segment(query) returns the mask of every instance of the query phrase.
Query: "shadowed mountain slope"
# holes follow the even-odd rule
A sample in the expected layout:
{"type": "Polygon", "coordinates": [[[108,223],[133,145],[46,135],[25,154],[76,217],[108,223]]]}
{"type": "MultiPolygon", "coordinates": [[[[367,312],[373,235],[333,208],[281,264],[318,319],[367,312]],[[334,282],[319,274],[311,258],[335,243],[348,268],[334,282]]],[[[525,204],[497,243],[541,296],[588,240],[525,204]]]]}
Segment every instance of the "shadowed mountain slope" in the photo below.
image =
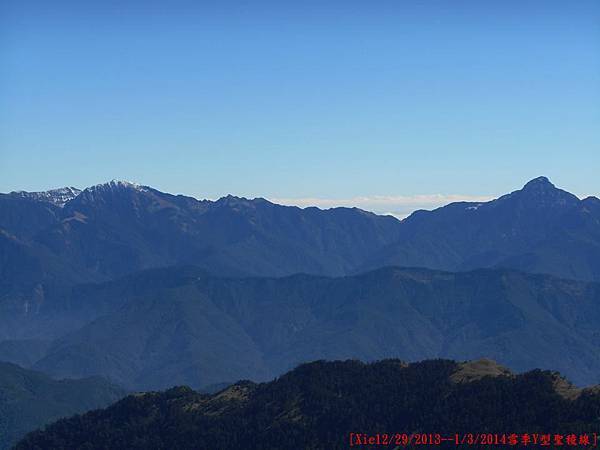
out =
{"type": "Polygon", "coordinates": [[[175,384],[186,384],[196,387],[244,378],[265,380],[308,360],[355,358],[369,360],[397,357],[407,360],[442,357],[461,359],[490,357],[518,371],[539,367],[559,369],[580,385],[599,382],[600,364],[600,284],[567,280],[506,270],[482,270],[454,273],[417,269],[386,268],[357,276],[334,278],[299,275],[282,278],[219,278],[193,267],[148,270],[117,281],[87,287],[86,302],[75,303],[74,309],[104,308],[105,313],[80,329],[54,341],[34,367],[61,377],[104,375],[127,387],[138,389],[164,388],[175,384]]]}
{"type": "Polygon", "coordinates": [[[507,267],[530,272],[549,273],[566,278],[600,280],[600,200],[593,197],[582,200],[556,187],[542,176],[527,183],[523,189],[485,203],[456,203],[431,211],[418,211],[403,221],[387,216],[379,216],[354,208],[337,208],[325,210],[277,205],[260,198],[252,200],[229,196],[214,202],[160,192],[150,187],[119,181],[93,186],[81,191],[71,188],[35,193],[17,192],[0,195],[0,308],[14,315],[29,316],[47,310],[75,284],[108,280],[148,268],[191,263],[216,275],[239,276],[283,276],[298,273],[333,276],[347,275],[390,265],[457,271],[486,267],[507,267]]]}
{"type": "Polygon", "coordinates": [[[7,449],[26,433],[59,418],[106,406],[111,403],[123,397],[126,393],[122,389],[100,378],[92,378],[76,380],[54,380],[41,373],[24,369],[16,365],[0,362],[0,449],[7,449]]]}
{"type": "Polygon", "coordinates": [[[456,203],[431,211],[418,211],[403,221],[387,216],[379,216],[354,208],[337,208],[326,210],[280,206],[260,198],[251,200],[229,196],[213,202],[164,193],[149,187],[118,181],[93,186],[81,191],[71,188],[38,193],[17,192],[0,195],[0,309],[29,315],[47,309],[73,285],[93,281],[105,281],[148,268],[191,263],[217,275],[240,276],[283,276],[298,273],[333,276],[347,275],[385,266],[423,267],[452,271],[488,267],[507,267],[530,272],[549,273],[566,278],[600,280],[600,200],[593,197],[583,200],[555,187],[547,178],[541,177],[527,183],[523,189],[485,203],[456,203]]]}
{"type": "MultiPolygon", "coordinates": [[[[240,382],[214,395],[203,395],[184,387],[176,388],[160,393],[155,392],[130,396],[108,408],[57,422],[43,431],[31,433],[15,448],[22,450],[87,448],[92,449],[165,449],[169,448],[188,449],[344,449],[349,447],[350,433],[391,434],[439,433],[445,437],[465,433],[579,433],[593,433],[597,431],[600,408],[600,397],[594,388],[582,391],[569,399],[556,390],[557,381],[569,384],[555,372],[534,371],[515,376],[502,369],[489,375],[489,370],[467,380],[457,381],[455,375],[465,371],[465,365],[446,360],[426,361],[407,365],[397,360],[387,360],[372,364],[364,364],[357,361],[333,362],[316,362],[303,365],[269,383],[240,382]]],[[[392,448],[415,448],[394,437],[392,448]]],[[[469,372],[476,375],[477,364],[467,364],[469,372]]]]}
{"type": "Polygon", "coordinates": [[[402,222],[400,240],[382,250],[364,267],[379,267],[386,265],[419,266],[453,271],[487,267],[507,267],[529,272],[548,273],[567,278],[600,280],[600,200],[592,196],[580,201],[576,196],[557,188],[544,176],[528,182],[522,189],[489,202],[479,203],[456,203],[431,211],[418,211],[402,222]]]}
{"type": "Polygon", "coordinates": [[[391,217],[380,216],[356,209],[339,208],[325,211],[314,208],[303,209],[276,205],[263,199],[250,200],[229,196],[214,202],[167,194],[148,187],[115,181],[76,192],[70,200],[63,195],[55,199],[48,193],[22,193],[0,194],[0,311],[5,322],[0,319],[0,339],[42,338],[61,333],[75,324],[47,332],[43,316],[52,312],[76,284],[106,281],[147,268],[192,263],[218,275],[236,275],[279,276],[302,272],[318,274],[339,275],[351,272],[360,266],[366,258],[398,238],[398,221],[391,217]]]}
{"type": "Polygon", "coordinates": [[[584,280],[600,279],[600,200],[593,198],[581,200],[540,177],[528,183],[524,188],[487,203],[455,203],[431,212],[419,211],[402,221],[349,208],[322,209],[279,206],[262,199],[251,200],[229,196],[214,202],[163,193],[149,187],[114,181],[79,191],[73,188],[37,193],[0,194],[0,357],[65,376],[106,375],[129,386],[163,388],[167,379],[196,387],[248,377],[264,380],[308,359],[356,357],[371,359],[396,356],[412,360],[427,357],[494,357],[514,368],[547,367],[560,354],[557,367],[578,383],[596,382],[598,370],[597,285],[514,273],[512,269],[584,280]],[[359,277],[352,274],[391,265],[462,271],[488,267],[495,270],[456,274],[422,271],[376,271],[359,277]],[[186,263],[203,269],[188,279],[176,273],[186,263]],[[302,271],[313,276],[288,276],[302,271]],[[257,280],[253,276],[285,278],[257,280]],[[25,358],[17,350],[27,349],[25,358]]]}

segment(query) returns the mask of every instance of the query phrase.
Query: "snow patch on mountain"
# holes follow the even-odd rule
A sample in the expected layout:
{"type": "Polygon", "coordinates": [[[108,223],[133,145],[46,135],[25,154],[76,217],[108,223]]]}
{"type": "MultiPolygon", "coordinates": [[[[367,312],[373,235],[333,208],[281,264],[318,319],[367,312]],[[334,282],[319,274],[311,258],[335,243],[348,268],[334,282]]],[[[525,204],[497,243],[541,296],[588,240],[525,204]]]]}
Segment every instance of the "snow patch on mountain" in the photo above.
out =
{"type": "Polygon", "coordinates": [[[19,191],[15,191],[11,192],[11,195],[32,200],[50,203],[63,208],[65,204],[76,197],[82,192],[80,189],[73,187],[64,187],[62,188],[54,189],[46,191],[35,192],[19,191]]]}
{"type": "Polygon", "coordinates": [[[89,192],[100,191],[128,189],[131,189],[143,192],[149,191],[149,186],[144,186],[134,182],[122,180],[114,180],[114,179],[108,182],[99,184],[87,188],[84,190],[89,192]]]}

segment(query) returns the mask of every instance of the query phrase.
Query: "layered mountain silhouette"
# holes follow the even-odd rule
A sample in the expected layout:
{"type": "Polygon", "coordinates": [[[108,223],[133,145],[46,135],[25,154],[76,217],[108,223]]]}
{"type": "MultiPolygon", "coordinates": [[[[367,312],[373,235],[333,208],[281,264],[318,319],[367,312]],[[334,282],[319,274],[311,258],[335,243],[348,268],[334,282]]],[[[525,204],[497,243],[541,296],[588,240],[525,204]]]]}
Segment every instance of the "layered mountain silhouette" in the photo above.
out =
{"type": "Polygon", "coordinates": [[[125,391],[103,379],[93,378],[74,380],[54,380],[41,373],[24,369],[16,365],[0,362],[0,449],[4,450],[9,448],[28,432],[60,418],[98,408],[107,406],[111,403],[125,396],[125,391]]]}
{"type": "Polygon", "coordinates": [[[555,374],[537,371],[515,377],[493,363],[459,364],[449,361],[431,361],[408,366],[395,360],[369,365],[356,362],[308,364],[281,377],[286,371],[311,360],[400,358],[404,360],[493,358],[514,370],[558,369],[580,386],[600,383],[600,200],[591,197],[581,200],[540,176],[514,192],[485,203],[458,202],[432,211],[417,211],[403,221],[353,208],[298,208],[231,196],[211,201],[170,194],[128,182],[114,181],[80,190],[72,187],[49,191],[0,193],[0,359],[21,365],[0,364],[0,389],[0,431],[8,442],[51,419],[105,404],[123,392],[111,382],[132,390],[164,389],[177,384],[208,391],[244,378],[262,382],[281,376],[270,384],[241,383],[216,395],[198,394],[187,388],[130,397],[108,409],[64,421],[26,439],[19,448],[181,448],[203,441],[211,448],[264,448],[264,443],[282,448],[346,448],[348,427],[361,425],[390,427],[402,431],[487,429],[493,431],[519,424],[541,430],[545,427],[588,429],[600,414],[596,389],[577,389],[555,374]],[[524,417],[523,396],[531,391],[534,399],[527,406],[540,413],[524,417]],[[394,413],[382,407],[386,395],[402,408],[394,413]],[[30,368],[57,378],[84,378],[79,381],[56,381],[30,368]],[[464,417],[449,412],[464,407],[464,417]],[[488,416],[477,416],[491,404],[488,416]],[[425,399],[440,399],[427,407],[425,399]]]}
{"type": "Polygon", "coordinates": [[[514,433],[519,444],[525,432],[532,440],[535,433],[538,443],[544,434],[554,449],[555,435],[575,435],[577,441],[587,434],[590,446],[597,431],[600,412],[600,395],[597,388],[581,390],[575,388],[557,373],[537,370],[517,375],[488,360],[458,363],[447,359],[408,364],[398,360],[386,360],[371,365],[353,361],[305,364],[269,383],[240,382],[213,395],[203,395],[185,387],[130,396],[107,408],[56,422],[45,430],[31,433],[15,447],[19,450],[56,449],[144,449],[155,448],[200,449],[349,449],[350,434],[387,435],[391,442],[384,448],[419,448],[415,435],[419,434],[421,439],[452,438],[450,443],[439,440],[437,447],[456,448],[455,435],[497,433],[500,440],[504,434],[507,443],[493,448],[525,448],[508,444],[509,435],[514,433]],[[403,441],[402,434],[413,437],[412,444],[403,441]]]}
{"type": "Polygon", "coordinates": [[[600,280],[600,200],[592,196],[583,200],[554,186],[543,176],[526,184],[523,189],[486,203],[456,203],[431,211],[417,211],[402,222],[390,216],[379,216],[354,208],[337,208],[326,210],[276,205],[263,199],[251,200],[229,196],[214,202],[167,194],[148,187],[116,181],[83,189],[69,188],[39,193],[16,192],[0,195],[1,303],[13,302],[15,308],[35,311],[42,307],[42,299],[73,283],[107,280],[143,269],[180,264],[192,264],[206,269],[216,275],[284,276],[299,273],[333,276],[347,275],[388,265],[424,267],[451,271],[499,266],[584,280],[600,280]],[[31,300],[25,307],[23,299],[31,300]]]}
{"type": "Polygon", "coordinates": [[[88,286],[66,302],[74,306],[63,313],[83,316],[87,310],[102,311],[96,319],[46,345],[34,368],[61,377],[105,376],[130,389],[162,389],[179,383],[197,387],[239,379],[268,380],[303,362],[312,360],[357,358],[365,361],[394,357],[410,360],[443,357],[462,359],[490,357],[516,370],[539,368],[558,369],[578,384],[600,383],[600,284],[497,269],[455,273],[416,269],[386,268],[356,276],[335,278],[301,275],[279,278],[231,278],[215,277],[194,267],[173,267],[165,269],[153,269],[115,281],[88,286]]]}
{"type": "Polygon", "coordinates": [[[580,201],[576,196],[557,188],[544,176],[529,182],[520,190],[486,203],[456,203],[431,211],[417,211],[401,223],[401,238],[395,243],[381,250],[367,266],[376,267],[386,264],[427,267],[448,270],[464,270],[486,267],[508,267],[530,272],[547,273],[563,277],[597,281],[600,277],[600,200],[592,196],[580,201]]]}
{"type": "Polygon", "coordinates": [[[411,360],[434,357],[469,358],[490,356],[518,370],[540,367],[560,369],[579,384],[598,382],[597,281],[600,277],[600,200],[592,197],[581,200],[541,177],[528,182],[524,188],[487,203],[453,203],[433,211],[418,211],[402,221],[352,208],[321,209],[280,206],[263,199],[246,199],[229,196],[213,202],[164,193],[147,186],[115,181],[83,189],[67,188],[45,192],[0,194],[0,359],[67,377],[105,375],[129,388],[164,388],[176,382],[197,387],[245,378],[265,380],[310,359],[354,357],[369,360],[394,356],[411,360]],[[381,269],[390,266],[431,269],[381,269]]]}
{"type": "Polygon", "coordinates": [[[154,189],[123,182],[111,182],[82,190],[67,202],[61,193],[60,199],[42,193],[28,194],[22,192],[0,195],[0,310],[5,318],[10,317],[0,333],[0,338],[18,334],[26,338],[47,333],[45,324],[15,324],[14,317],[21,315],[32,317],[49,310],[75,285],[81,283],[105,281],[143,269],[189,263],[203,267],[216,275],[262,275],[279,276],[302,272],[318,274],[341,275],[356,270],[371,255],[397,238],[398,221],[391,217],[383,217],[356,209],[341,208],[325,211],[314,208],[303,209],[276,205],[262,199],[248,200],[229,196],[213,202],[162,193],[154,189]]]}

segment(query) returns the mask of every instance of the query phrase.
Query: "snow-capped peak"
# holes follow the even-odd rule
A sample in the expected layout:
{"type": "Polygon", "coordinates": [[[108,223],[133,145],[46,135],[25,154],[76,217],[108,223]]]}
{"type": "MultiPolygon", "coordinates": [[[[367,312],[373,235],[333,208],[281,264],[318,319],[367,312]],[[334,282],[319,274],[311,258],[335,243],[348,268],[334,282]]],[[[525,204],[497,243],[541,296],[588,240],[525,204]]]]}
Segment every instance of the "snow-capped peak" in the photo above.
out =
{"type": "Polygon", "coordinates": [[[132,189],[140,191],[147,191],[149,187],[138,184],[134,182],[122,180],[116,180],[114,179],[108,182],[99,184],[86,188],[85,191],[92,191],[90,192],[99,191],[113,190],[124,189],[132,189]]]}
{"type": "Polygon", "coordinates": [[[19,191],[11,192],[12,195],[37,201],[51,203],[57,206],[62,207],[69,201],[78,196],[82,192],[80,189],[73,187],[65,187],[61,188],[45,191],[35,192],[19,191]]]}
{"type": "Polygon", "coordinates": [[[137,183],[120,180],[110,180],[112,181],[91,186],[84,189],[79,197],[79,201],[87,202],[92,201],[109,196],[119,195],[137,192],[148,192],[152,189],[147,186],[143,186],[137,183]]]}

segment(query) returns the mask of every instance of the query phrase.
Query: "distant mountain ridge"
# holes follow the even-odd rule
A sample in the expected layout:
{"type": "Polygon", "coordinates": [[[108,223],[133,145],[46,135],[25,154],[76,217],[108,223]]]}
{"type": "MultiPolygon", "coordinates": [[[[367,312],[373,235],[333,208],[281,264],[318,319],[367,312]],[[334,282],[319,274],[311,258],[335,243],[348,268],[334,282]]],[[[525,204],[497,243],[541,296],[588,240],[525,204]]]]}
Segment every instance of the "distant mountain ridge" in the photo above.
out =
{"type": "Polygon", "coordinates": [[[263,275],[284,275],[301,272],[335,275],[349,272],[362,258],[362,254],[392,241],[397,220],[391,217],[383,217],[353,208],[337,208],[325,211],[314,208],[305,209],[276,205],[263,199],[249,199],[227,196],[216,201],[198,200],[190,197],[169,195],[148,187],[119,180],[84,189],[57,209],[52,193],[13,193],[0,195],[0,205],[7,218],[0,217],[0,227],[8,236],[29,238],[27,244],[43,246],[57,256],[74,258],[98,279],[122,275],[140,269],[177,263],[193,263],[204,266],[216,273],[229,273],[263,275]],[[22,229],[34,211],[43,211],[46,220],[36,220],[38,226],[23,236],[22,229]],[[251,250],[253,260],[242,266],[236,259],[248,259],[251,250]],[[114,265],[115,259],[127,258],[128,262],[114,265]],[[32,202],[19,202],[15,199],[28,199],[32,202]]]}
{"type": "Polygon", "coordinates": [[[375,268],[386,264],[393,265],[426,267],[453,271],[489,267],[507,267],[529,272],[554,274],[561,277],[589,280],[600,280],[600,200],[592,196],[580,201],[576,196],[556,187],[545,177],[539,177],[526,184],[524,188],[488,202],[480,203],[459,202],[431,211],[417,211],[402,222],[401,237],[393,244],[384,248],[362,268],[375,268]]]}
{"type": "Polygon", "coordinates": [[[583,200],[554,186],[546,177],[537,177],[519,190],[488,202],[457,202],[432,211],[417,211],[402,221],[353,208],[335,208],[327,210],[281,206],[260,198],[252,200],[230,196],[214,201],[164,193],[147,186],[116,180],[84,189],[68,188],[36,193],[16,192],[0,195],[0,246],[9,246],[21,254],[17,259],[30,255],[46,274],[60,280],[64,275],[55,266],[76,266],[80,281],[101,281],[147,268],[181,264],[196,264],[218,275],[280,276],[301,273],[334,276],[350,274],[390,265],[448,270],[466,270],[483,267],[505,267],[584,280],[600,280],[600,200],[592,196],[583,200]]]}
{"type": "Polygon", "coordinates": [[[74,380],[54,380],[41,373],[24,369],[16,365],[0,362],[0,450],[6,450],[26,433],[60,418],[106,406],[126,395],[125,391],[103,379],[93,378],[74,380]]]}
{"type": "MultiPolygon", "coordinates": [[[[16,446],[16,450],[57,449],[145,449],[150,448],[205,449],[349,449],[350,433],[371,435],[386,433],[393,436],[389,448],[418,448],[414,437],[411,446],[394,435],[439,434],[442,438],[456,435],[496,433],[500,436],[514,433],[519,442],[523,434],[548,435],[551,445],[555,434],[587,434],[592,439],[597,430],[600,413],[600,395],[597,389],[575,390],[558,373],[537,370],[516,376],[490,360],[457,363],[447,360],[433,360],[410,364],[397,360],[386,360],[367,365],[358,361],[315,362],[303,365],[268,383],[239,382],[213,395],[203,395],[185,387],[130,396],[107,408],[56,422],[44,430],[31,433],[16,446]]],[[[456,443],[439,442],[436,447],[456,448],[456,443]]],[[[493,448],[523,448],[506,444],[493,448]]]]}
{"type": "Polygon", "coordinates": [[[46,337],[46,323],[38,323],[76,284],[106,281],[144,269],[179,264],[196,264],[218,275],[285,275],[301,272],[343,275],[357,268],[367,255],[395,240],[397,220],[354,209],[341,208],[325,211],[314,208],[303,209],[276,205],[262,199],[248,200],[229,196],[215,202],[168,194],[130,183],[114,181],[85,189],[61,206],[49,201],[47,195],[0,194],[0,323],[0,338],[32,338],[46,337]]]}
{"type": "Polygon", "coordinates": [[[79,377],[102,375],[130,389],[162,389],[178,383],[198,388],[219,382],[232,382],[239,379],[268,380],[303,362],[318,359],[338,359],[355,358],[367,361],[395,357],[410,361],[441,357],[459,359],[490,357],[515,370],[550,368],[559,370],[579,385],[600,384],[600,283],[559,279],[552,276],[527,274],[505,269],[485,269],[455,273],[418,269],[385,268],[356,276],[332,278],[307,275],[297,275],[280,278],[233,278],[215,277],[200,269],[188,266],[149,270],[106,283],[83,286],[63,304],[62,318],[71,315],[89,318],[77,329],[45,345],[32,367],[58,377],[79,377]]]}
{"type": "Polygon", "coordinates": [[[42,202],[46,202],[61,207],[63,207],[67,202],[72,200],[82,192],[80,189],[72,187],[65,187],[41,192],[13,191],[9,195],[15,196],[42,202]]]}
{"type": "MultiPolygon", "coordinates": [[[[315,281],[324,276],[349,277],[359,290],[375,275],[353,276],[391,266],[427,268],[449,272],[477,271],[469,277],[485,279],[491,275],[476,269],[487,268],[498,274],[507,269],[587,281],[600,281],[600,200],[593,197],[582,200],[556,187],[544,176],[528,182],[524,188],[489,202],[459,202],[431,211],[418,211],[403,221],[353,208],[335,208],[327,210],[276,205],[264,199],[249,199],[228,196],[213,202],[164,193],[150,187],[117,180],[80,190],[69,189],[37,193],[0,194],[0,356],[24,364],[34,364],[56,373],[109,373],[148,386],[162,386],[160,377],[181,376],[183,382],[195,377],[212,384],[232,380],[243,371],[231,367],[198,376],[199,367],[192,364],[184,376],[175,365],[154,379],[130,358],[114,373],[115,360],[99,368],[96,361],[79,361],[80,367],[71,366],[81,355],[105,352],[104,345],[70,352],[63,362],[57,359],[78,333],[102,326],[102,317],[116,313],[115,307],[134,308],[147,301],[152,314],[162,313],[155,297],[132,279],[152,283],[142,271],[156,268],[167,279],[182,266],[194,266],[207,278],[286,277],[300,273],[309,274],[305,285],[339,286],[340,281],[315,281]],[[144,292],[144,298],[132,298],[133,292],[144,292]],[[27,358],[17,355],[26,349],[27,358]]],[[[296,359],[284,349],[264,348],[249,340],[247,331],[219,308],[212,310],[223,323],[214,331],[220,340],[226,333],[245,350],[236,361],[258,377],[279,373],[309,356],[319,358],[320,353],[299,353],[296,359]]],[[[582,361],[596,352],[597,337],[591,324],[584,333],[567,329],[570,345],[559,339],[559,322],[553,317],[554,349],[577,347],[579,374],[571,376],[579,383],[592,379],[595,369],[582,361]]],[[[440,336],[440,330],[433,326],[429,334],[420,334],[410,357],[456,356],[440,336]]],[[[170,313],[177,322],[177,308],[191,308],[190,316],[214,325],[199,304],[182,301],[200,295],[195,285],[188,283],[189,291],[174,301],[170,313]]],[[[295,285],[291,293],[305,302],[300,275],[281,282],[269,281],[278,288],[269,294],[273,300],[284,297],[282,286],[295,285]]],[[[378,336],[369,352],[365,335],[360,335],[363,359],[385,347],[390,351],[378,357],[395,356],[386,340],[378,336]]],[[[564,296],[574,298],[596,295],[595,283],[574,282],[564,296]]],[[[527,353],[511,355],[514,367],[529,367],[530,363],[546,360],[553,354],[550,347],[532,361],[527,353]]],[[[527,298],[528,291],[507,293],[508,287],[499,283],[491,298],[527,298]]],[[[190,331],[182,345],[192,353],[199,351],[201,339],[190,331]]],[[[140,341],[148,338],[151,323],[140,323],[140,341]]],[[[160,365],[168,349],[160,348],[150,361],[160,365]]],[[[384,310],[378,310],[373,334],[387,318],[384,310]]],[[[325,334],[330,328],[343,333],[336,321],[321,323],[325,334]]],[[[503,348],[498,335],[484,352],[503,348]]],[[[544,346],[543,327],[530,343],[544,346]]],[[[523,289],[531,289],[537,278],[524,276],[523,289]]],[[[482,346],[486,341],[475,335],[466,345],[482,346]]],[[[345,347],[341,344],[330,356],[344,358],[345,347]]],[[[111,328],[101,331],[109,336],[127,338],[111,328]]],[[[315,330],[313,349],[324,349],[315,330]]],[[[481,300],[481,293],[472,291],[468,301],[481,300]]],[[[408,337],[393,341],[408,349],[408,337]]],[[[578,307],[596,317],[585,301],[578,307]]],[[[548,303],[548,292],[539,289],[540,298],[548,303]]],[[[566,281],[552,281],[547,284],[567,286],[566,281]]],[[[188,321],[183,328],[193,331],[194,323],[188,321]]],[[[521,345],[514,335],[505,340],[521,345]]],[[[118,321],[130,320],[127,314],[117,317],[118,321]]],[[[517,315],[513,318],[518,324],[525,320],[517,315]]],[[[240,351],[230,347],[232,356],[240,351]]],[[[341,300],[348,295],[336,293],[341,300]]]]}

